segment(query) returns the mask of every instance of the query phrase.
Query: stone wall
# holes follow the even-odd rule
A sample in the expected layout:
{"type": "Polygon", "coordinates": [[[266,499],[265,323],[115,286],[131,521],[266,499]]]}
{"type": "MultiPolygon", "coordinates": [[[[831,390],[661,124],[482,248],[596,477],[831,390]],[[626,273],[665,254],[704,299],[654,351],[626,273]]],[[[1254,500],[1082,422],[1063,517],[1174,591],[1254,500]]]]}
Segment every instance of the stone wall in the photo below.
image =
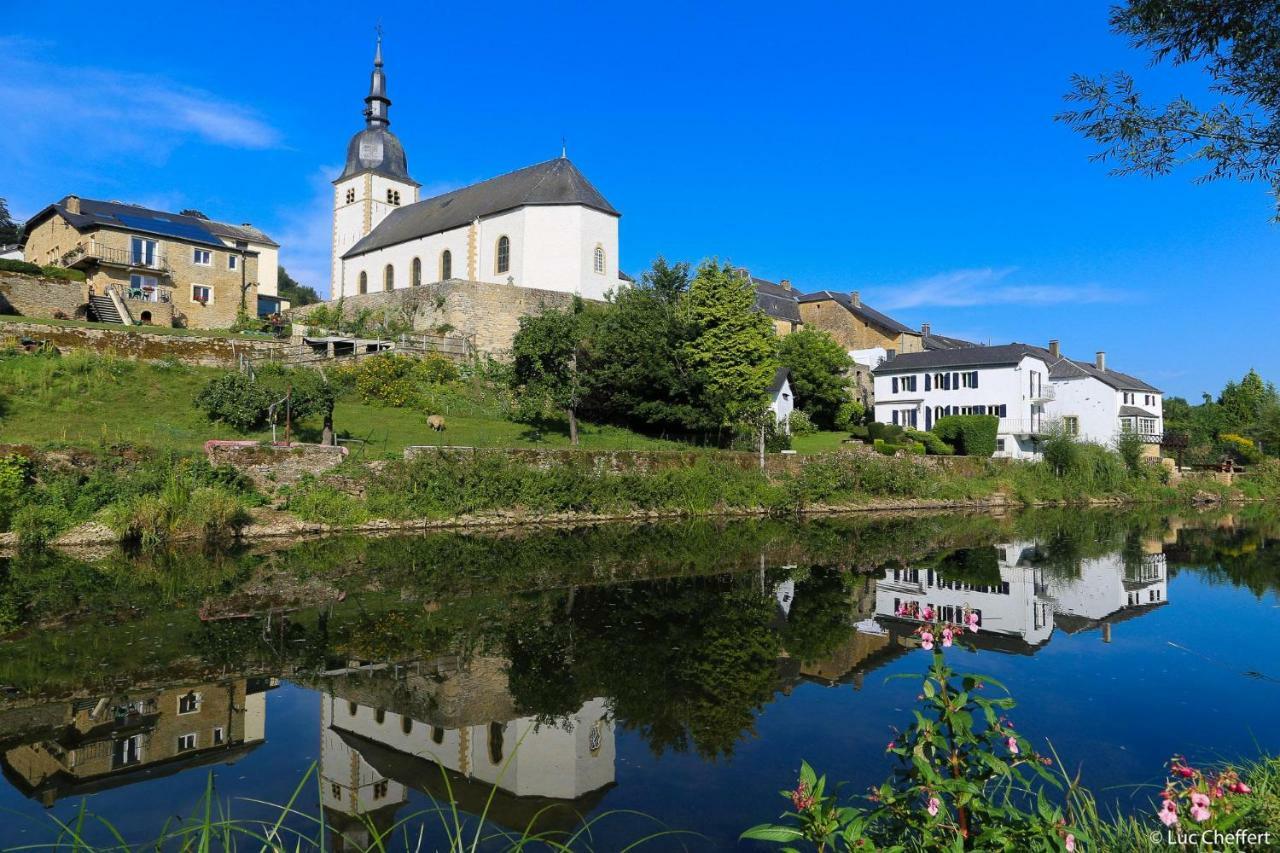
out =
{"type": "MultiPolygon", "coordinates": [[[[540,312],[543,308],[566,309],[572,305],[573,294],[515,286],[454,279],[422,286],[348,296],[343,299],[320,304],[331,307],[341,304],[348,317],[363,309],[371,309],[411,324],[415,331],[430,332],[444,324],[453,327],[454,333],[473,340],[477,352],[497,355],[508,354],[521,316],[540,312]]],[[[306,325],[308,316],[318,305],[293,308],[288,314],[295,323],[306,325]]]]}
{"type": "Polygon", "coordinates": [[[339,465],[347,457],[346,447],[310,444],[272,444],[253,441],[233,441],[209,440],[204,446],[207,457],[212,465],[229,464],[246,474],[259,490],[268,493],[281,486],[295,484],[307,475],[318,476],[339,465]]]}
{"type": "Polygon", "coordinates": [[[40,277],[9,272],[0,272],[0,314],[51,318],[61,316],[69,319],[83,314],[83,308],[87,302],[86,282],[40,277]]]}
{"type": "Polygon", "coordinates": [[[28,338],[47,342],[61,351],[83,350],[150,361],[175,359],[188,364],[217,367],[234,367],[239,354],[256,357],[284,351],[288,344],[280,341],[244,339],[147,331],[142,327],[94,328],[0,318],[0,339],[28,338]]]}

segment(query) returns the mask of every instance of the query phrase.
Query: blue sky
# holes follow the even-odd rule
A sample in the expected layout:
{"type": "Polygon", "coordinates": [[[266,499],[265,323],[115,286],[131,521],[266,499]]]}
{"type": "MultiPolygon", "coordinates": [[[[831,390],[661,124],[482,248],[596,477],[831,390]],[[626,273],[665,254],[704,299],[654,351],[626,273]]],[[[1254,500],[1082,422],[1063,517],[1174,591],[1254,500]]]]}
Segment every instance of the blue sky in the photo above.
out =
{"type": "Polygon", "coordinates": [[[253,221],[283,244],[282,261],[299,280],[327,289],[331,189],[350,136],[360,128],[378,14],[384,29],[392,125],[425,192],[443,191],[555,156],[565,135],[571,157],[621,212],[622,268],[639,274],[659,252],[672,259],[729,258],[767,279],[790,278],[800,289],[860,290],[864,299],[907,323],[978,340],[1044,342],[1055,336],[1077,358],[1106,348],[1111,365],[1193,398],[1252,367],[1280,379],[1280,353],[1261,323],[1279,310],[1280,237],[1267,187],[1257,184],[1192,185],[1193,171],[1158,180],[1110,177],[1087,143],[1053,121],[1071,73],[1129,69],[1152,95],[1204,94],[1204,77],[1191,70],[1156,69],[1107,29],[1107,2],[1067,4],[989,3],[601,4],[368,4],[313,2],[304,8],[264,2],[224,12],[135,1],[127,14],[105,14],[94,4],[26,4],[9,10],[0,44],[0,194],[21,217],[70,192],[173,209],[191,206],[231,222],[253,221]]]}

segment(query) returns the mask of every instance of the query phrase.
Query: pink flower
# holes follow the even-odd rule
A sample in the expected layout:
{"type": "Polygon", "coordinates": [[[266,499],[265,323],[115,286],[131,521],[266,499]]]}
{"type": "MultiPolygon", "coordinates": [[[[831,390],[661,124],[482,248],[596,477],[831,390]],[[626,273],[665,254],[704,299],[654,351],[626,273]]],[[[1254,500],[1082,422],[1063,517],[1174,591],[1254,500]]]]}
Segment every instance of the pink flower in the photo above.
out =
{"type": "Polygon", "coordinates": [[[978,628],[978,613],[971,611],[965,615],[965,619],[966,627],[972,632],[977,632],[978,628]]]}
{"type": "Polygon", "coordinates": [[[1190,811],[1192,817],[1196,822],[1201,823],[1209,819],[1212,815],[1211,811],[1205,807],[1193,806],[1190,811]]]}
{"type": "Polygon", "coordinates": [[[1176,803],[1172,800],[1166,800],[1159,809],[1158,814],[1159,820],[1167,827],[1171,827],[1177,823],[1177,808],[1176,803]]]}
{"type": "Polygon", "coordinates": [[[893,741],[891,741],[887,744],[886,751],[891,751],[896,747],[896,743],[893,741]]]}
{"type": "Polygon", "coordinates": [[[1197,791],[1193,791],[1190,798],[1193,806],[1204,808],[1208,808],[1210,804],[1210,798],[1204,793],[1197,791]]]}
{"type": "Polygon", "coordinates": [[[791,795],[792,802],[797,812],[802,812],[812,807],[816,800],[809,794],[807,784],[801,780],[791,795]]]}
{"type": "Polygon", "coordinates": [[[953,631],[949,628],[945,628],[942,632],[942,643],[944,648],[948,648],[952,646],[953,636],[953,631]]]}
{"type": "Polygon", "coordinates": [[[1251,789],[1245,782],[1237,782],[1232,786],[1232,790],[1234,793],[1245,794],[1251,793],[1251,789]]]}
{"type": "Polygon", "coordinates": [[[1193,769],[1185,765],[1175,765],[1172,769],[1173,773],[1184,778],[1191,778],[1196,773],[1193,769]]]}
{"type": "Polygon", "coordinates": [[[931,632],[926,631],[921,634],[922,648],[927,651],[932,650],[934,643],[934,638],[931,632]]]}
{"type": "Polygon", "coordinates": [[[926,621],[932,621],[934,616],[934,612],[931,606],[926,606],[921,614],[922,618],[926,621]]]}
{"type": "Polygon", "coordinates": [[[1011,736],[1006,739],[1006,744],[1011,753],[1015,755],[1019,754],[1019,747],[1016,738],[1011,736]]]}
{"type": "Polygon", "coordinates": [[[1074,853],[1076,847],[1074,835],[1068,832],[1065,839],[1065,847],[1068,853],[1074,853]]]}
{"type": "Polygon", "coordinates": [[[927,811],[930,816],[935,816],[939,813],[940,801],[935,797],[930,797],[927,806],[927,811]]]}

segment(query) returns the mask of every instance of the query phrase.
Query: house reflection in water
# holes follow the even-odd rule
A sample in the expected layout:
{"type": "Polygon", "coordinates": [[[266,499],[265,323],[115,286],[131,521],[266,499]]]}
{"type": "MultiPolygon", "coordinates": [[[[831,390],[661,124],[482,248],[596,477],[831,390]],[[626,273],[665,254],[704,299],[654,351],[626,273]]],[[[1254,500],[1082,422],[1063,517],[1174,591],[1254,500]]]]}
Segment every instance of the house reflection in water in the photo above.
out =
{"type": "Polygon", "coordinates": [[[455,661],[417,664],[395,675],[349,671],[331,678],[321,697],[321,760],[322,804],[333,832],[332,849],[365,849],[373,842],[368,827],[387,831],[413,788],[444,804],[452,798],[463,812],[479,814],[506,828],[522,831],[536,818],[538,831],[575,829],[615,783],[614,730],[602,697],[588,701],[564,722],[536,725],[533,717],[518,715],[507,687],[504,658],[476,658],[463,665],[455,661]]]}
{"type": "Polygon", "coordinates": [[[1119,552],[1078,561],[1078,571],[1068,573],[1052,570],[1034,541],[1011,542],[963,553],[949,564],[957,571],[949,573],[946,561],[937,566],[888,570],[877,586],[877,621],[892,632],[910,633],[919,620],[897,615],[903,607],[917,612],[929,605],[944,620],[960,624],[967,610],[977,611],[980,629],[977,636],[968,635],[977,646],[1029,655],[1049,641],[1055,627],[1073,633],[1101,626],[1104,640],[1110,641],[1110,624],[1145,613],[1167,602],[1167,570],[1160,540],[1143,543],[1141,555],[1126,555],[1119,552]],[[973,565],[983,566],[986,571],[972,572],[973,565]]]}
{"type": "Polygon", "coordinates": [[[124,694],[86,698],[35,709],[31,717],[41,720],[42,735],[3,749],[3,769],[6,777],[25,794],[50,807],[63,797],[84,795],[176,773],[194,766],[234,762],[265,741],[265,691],[275,686],[274,679],[241,679],[128,692],[124,694]]]}

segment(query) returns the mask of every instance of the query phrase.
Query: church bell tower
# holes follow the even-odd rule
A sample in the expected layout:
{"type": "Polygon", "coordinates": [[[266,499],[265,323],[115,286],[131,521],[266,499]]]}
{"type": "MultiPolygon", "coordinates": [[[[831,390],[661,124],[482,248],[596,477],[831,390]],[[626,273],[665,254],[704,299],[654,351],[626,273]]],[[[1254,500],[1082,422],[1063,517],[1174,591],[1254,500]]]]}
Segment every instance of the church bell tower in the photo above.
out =
{"type": "Polygon", "coordinates": [[[409,176],[406,157],[400,141],[389,130],[389,109],[391,102],[387,95],[386,77],[383,68],[381,37],[379,33],[369,93],[365,100],[364,118],[366,126],[349,141],[344,171],[334,182],[334,205],[331,298],[358,293],[358,283],[344,281],[342,256],[398,207],[418,201],[419,184],[409,176]]]}

